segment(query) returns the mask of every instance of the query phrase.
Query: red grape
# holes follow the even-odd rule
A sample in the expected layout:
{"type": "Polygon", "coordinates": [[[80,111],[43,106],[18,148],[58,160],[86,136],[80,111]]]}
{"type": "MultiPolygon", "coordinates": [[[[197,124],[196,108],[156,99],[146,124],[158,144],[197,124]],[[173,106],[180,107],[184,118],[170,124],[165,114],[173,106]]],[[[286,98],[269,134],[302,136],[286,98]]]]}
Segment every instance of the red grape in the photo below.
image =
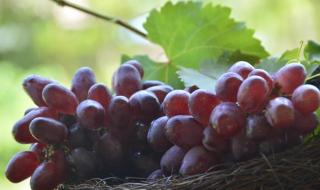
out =
{"type": "Polygon", "coordinates": [[[209,168],[218,163],[218,158],[212,153],[208,152],[205,148],[201,146],[196,146],[198,147],[194,147],[187,152],[183,159],[182,164],[179,171],[181,175],[191,175],[198,174],[206,172],[209,168]]]}
{"type": "Polygon", "coordinates": [[[76,96],[73,93],[73,92],[59,84],[49,84],[43,89],[43,93],[42,93],[44,101],[46,102],[49,108],[53,108],[62,113],[69,114],[74,114],[78,105],[78,101],[76,96]]]}
{"type": "Polygon", "coordinates": [[[293,124],[295,119],[294,117],[295,113],[294,108],[292,103],[289,99],[282,97],[278,97],[271,100],[270,101],[266,108],[265,116],[270,125],[276,128],[285,129],[285,128],[289,128],[293,124]]]}
{"type": "Polygon", "coordinates": [[[220,102],[220,101],[215,94],[205,90],[201,89],[194,91],[191,95],[189,101],[189,109],[191,114],[197,121],[206,126],[208,125],[211,112],[220,102]]]}
{"type": "Polygon", "coordinates": [[[159,152],[163,152],[170,148],[171,147],[171,143],[168,140],[165,134],[165,127],[167,123],[168,119],[168,117],[164,116],[153,121],[147,135],[148,142],[151,147],[152,147],[154,151],[159,152]]]}
{"type": "Polygon", "coordinates": [[[103,106],[105,110],[108,110],[108,107],[112,98],[112,95],[109,89],[104,85],[100,83],[98,83],[93,85],[92,85],[88,92],[88,99],[94,100],[98,102],[103,106]]]}
{"type": "Polygon", "coordinates": [[[130,60],[126,62],[123,64],[128,64],[134,66],[139,72],[142,79],[144,75],[144,70],[140,62],[136,60],[130,60]]]}
{"type": "Polygon", "coordinates": [[[227,71],[232,72],[239,74],[243,79],[247,78],[247,77],[252,70],[254,70],[254,67],[249,63],[245,61],[239,61],[235,63],[229,68],[229,70],[227,71]]]}
{"type": "Polygon", "coordinates": [[[31,145],[29,149],[31,151],[35,153],[36,153],[37,157],[38,155],[39,160],[43,160],[45,156],[45,151],[44,153],[46,146],[47,148],[47,145],[39,143],[35,143],[31,145]]]}
{"type": "Polygon", "coordinates": [[[220,76],[217,81],[216,84],[215,88],[216,94],[222,101],[232,102],[236,102],[237,100],[237,93],[240,86],[243,80],[243,79],[239,74],[231,72],[227,72],[220,76]]]}
{"type": "Polygon", "coordinates": [[[40,107],[30,112],[21,119],[14,124],[12,131],[12,133],[16,141],[20,143],[32,143],[37,142],[34,137],[30,134],[29,127],[29,125],[34,118],[41,117],[49,117],[57,120],[58,116],[57,112],[49,108],[45,107],[40,107]]]}
{"type": "Polygon", "coordinates": [[[142,85],[142,89],[144,89],[144,90],[149,88],[152,87],[156,86],[165,85],[163,82],[155,80],[148,80],[144,81],[142,85]]]}
{"type": "Polygon", "coordinates": [[[114,74],[112,84],[113,84],[113,88],[117,95],[121,95],[126,97],[128,98],[133,94],[141,89],[142,89],[141,78],[139,71],[134,67],[134,66],[126,64],[122,64],[114,74]]]}
{"type": "Polygon", "coordinates": [[[69,161],[75,169],[76,170],[76,174],[82,178],[82,179],[87,178],[93,175],[97,168],[97,160],[96,155],[92,152],[80,147],[81,148],[77,148],[71,151],[69,157],[69,161]]]}
{"type": "Polygon", "coordinates": [[[247,117],[246,130],[246,134],[247,138],[256,141],[261,141],[271,137],[273,132],[273,130],[267,121],[264,115],[260,114],[253,114],[255,115],[250,115],[247,117]]]}
{"type": "Polygon", "coordinates": [[[303,134],[304,135],[313,132],[316,127],[318,126],[319,122],[316,114],[314,113],[310,113],[306,115],[305,114],[301,114],[300,112],[296,110],[295,113],[295,121],[293,125],[293,127],[299,134],[303,134]]]}
{"type": "Polygon", "coordinates": [[[5,172],[7,179],[14,183],[18,183],[31,176],[34,171],[40,163],[39,159],[36,153],[29,151],[23,151],[25,152],[20,152],[13,156],[11,160],[9,162],[5,172]]]}
{"type": "Polygon", "coordinates": [[[259,69],[255,69],[249,73],[248,77],[253,76],[259,76],[266,80],[267,83],[270,91],[273,89],[274,82],[271,75],[267,72],[265,70],[259,69]]]}
{"type": "Polygon", "coordinates": [[[112,99],[109,106],[109,112],[112,117],[111,120],[114,125],[124,127],[128,125],[131,119],[131,109],[129,104],[129,100],[126,97],[122,96],[116,96],[112,98],[112,99]]]}
{"type": "Polygon", "coordinates": [[[101,104],[93,100],[85,100],[79,104],[76,111],[79,122],[83,127],[86,127],[91,129],[95,129],[103,126],[104,124],[104,119],[105,111],[101,104]]]}
{"type": "Polygon", "coordinates": [[[304,114],[308,114],[313,112],[317,110],[319,108],[320,104],[320,93],[318,89],[314,86],[313,85],[305,84],[306,85],[302,85],[295,89],[292,95],[292,102],[295,108],[304,114]]]}
{"type": "Polygon", "coordinates": [[[76,72],[72,80],[72,84],[71,89],[74,94],[75,94],[79,101],[80,102],[86,99],[87,99],[88,93],[89,88],[96,83],[95,75],[91,68],[87,67],[80,67],[76,72]]]}
{"type": "Polygon", "coordinates": [[[157,98],[154,94],[144,90],[142,90],[135,93],[130,97],[129,102],[130,106],[132,110],[132,113],[136,121],[142,121],[149,122],[156,118],[160,113],[160,104],[157,98]]]}
{"type": "Polygon", "coordinates": [[[187,152],[183,149],[175,145],[176,146],[173,146],[165,152],[161,159],[160,165],[161,167],[161,169],[166,176],[169,176],[173,174],[177,174],[182,163],[182,161],[186,153],[187,152]]]}
{"type": "Polygon", "coordinates": [[[225,152],[229,149],[228,148],[229,144],[227,140],[222,137],[217,133],[215,129],[209,126],[210,127],[206,127],[203,132],[203,137],[204,135],[202,142],[203,146],[209,151],[220,153],[225,152]]]}
{"type": "Polygon", "coordinates": [[[215,108],[212,112],[210,118],[210,122],[211,126],[215,128],[218,134],[224,137],[225,138],[230,138],[232,137],[240,131],[245,125],[245,116],[244,114],[239,107],[234,103],[228,102],[224,102],[215,107],[215,108]]]}
{"type": "Polygon", "coordinates": [[[168,137],[169,141],[173,143],[174,144],[186,149],[189,149],[195,146],[200,145],[202,144],[203,132],[203,126],[199,123],[191,116],[178,115],[171,118],[167,121],[166,130],[166,136],[168,137]]]}
{"type": "Polygon", "coordinates": [[[171,117],[177,115],[189,115],[189,110],[188,103],[190,95],[188,92],[181,90],[174,90],[170,92],[169,92],[165,98],[163,102],[163,107],[165,114],[169,117],[171,117]]]}
{"type": "Polygon", "coordinates": [[[31,75],[27,77],[26,77],[23,82],[23,87],[24,89],[36,105],[40,107],[42,106],[46,106],[47,105],[44,101],[42,97],[42,92],[44,87],[48,84],[53,83],[54,82],[46,78],[36,75],[31,75]]]}
{"type": "Polygon", "coordinates": [[[68,142],[69,142],[71,148],[83,147],[88,148],[92,146],[92,144],[89,138],[88,129],[81,127],[80,124],[77,123],[70,129],[69,130],[68,142]]]}
{"type": "Polygon", "coordinates": [[[146,89],[146,91],[151,92],[154,94],[155,94],[161,104],[163,102],[167,94],[173,90],[173,88],[171,86],[167,85],[160,85],[158,86],[154,86],[146,89]]]}
{"type": "Polygon", "coordinates": [[[269,95],[269,91],[267,83],[262,77],[256,76],[251,76],[244,80],[242,84],[240,86],[237,95],[237,100],[242,110],[248,113],[256,113],[262,111],[267,101],[268,95],[269,95]]]}
{"type": "Polygon", "coordinates": [[[282,92],[286,94],[291,94],[296,88],[304,83],[306,76],[306,71],[303,65],[299,63],[291,63],[286,65],[279,70],[278,71],[275,76],[275,80],[276,84],[280,86],[282,92]]]}
{"type": "Polygon", "coordinates": [[[241,132],[231,139],[231,150],[232,154],[235,159],[235,160],[240,161],[241,159],[241,161],[249,159],[255,156],[258,152],[258,150],[257,143],[247,138],[246,137],[245,131],[241,131],[241,132]]]}
{"type": "Polygon", "coordinates": [[[34,138],[38,140],[40,143],[47,144],[54,144],[61,143],[67,138],[68,130],[66,126],[62,123],[56,120],[49,118],[43,117],[39,117],[34,119],[33,119],[29,127],[30,132],[34,138]]]}
{"type": "Polygon", "coordinates": [[[155,181],[156,180],[164,177],[164,175],[161,169],[158,169],[154,171],[147,177],[147,181],[155,181]]]}

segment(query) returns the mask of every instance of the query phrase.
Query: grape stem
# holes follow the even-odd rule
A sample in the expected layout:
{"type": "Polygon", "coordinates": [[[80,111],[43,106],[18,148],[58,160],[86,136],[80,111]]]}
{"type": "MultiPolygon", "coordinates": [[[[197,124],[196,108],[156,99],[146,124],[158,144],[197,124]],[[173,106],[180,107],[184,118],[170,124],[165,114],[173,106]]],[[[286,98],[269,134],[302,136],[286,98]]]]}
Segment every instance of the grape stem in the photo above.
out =
{"type": "Polygon", "coordinates": [[[120,19],[98,13],[83,7],[73,3],[63,0],[51,0],[61,6],[65,6],[73,8],[77,10],[85,13],[90,15],[104,20],[120,26],[125,28],[130,31],[144,38],[147,38],[147,34],[132,26],[126,22],[121,20],[120,19]]]}

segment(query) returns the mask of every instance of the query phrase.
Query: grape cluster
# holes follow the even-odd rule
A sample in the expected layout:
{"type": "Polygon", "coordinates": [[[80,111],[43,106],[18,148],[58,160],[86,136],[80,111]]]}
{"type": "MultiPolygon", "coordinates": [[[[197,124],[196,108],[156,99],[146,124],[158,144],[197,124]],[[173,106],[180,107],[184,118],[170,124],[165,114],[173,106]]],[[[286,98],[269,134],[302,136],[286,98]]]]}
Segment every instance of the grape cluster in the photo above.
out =
{"type": "Polygon", "coordinates": [[[112,80],[112,87],[114,94],[103,84],[97,83],[93,71],[87,67],[80,68],[73,76],[71,89],[67,88],[55,81],[35,75],[28,76],[23,82],[23,88],[38,107],[29,109],[25,113],[24,117],[14,124],[12,132],[16,141],[23,144],[31,144],[30,150],[17,153],[10,161],[6,170],[6,176],[12,182],[17,183],[30,177],[31,190],[55,189],[59,184],[76,182],[95,177],[103,178],[113,176],[121,177],[130,176],[142,177],[151,180],[176,174],[191,175],[204,172],[213,166],[222,162],[232,162],[250,159],[260,153],[269,154],[299,144],[304,136],[312,132],[318,126],[318,119],[314,113],[320,105],[320,92],[315,86],[304,84],[306,73],[304,66],[298,63],[288,64],[272,75],[262,69],[256,69],[248,63],[243,61],[237,62],[217,80],[215,93],[194,86],[181,90],[176,90],[160,81],[142,80],[145,71],[138,61],[130,60],[119,67],[114,74],[112,80]]]}

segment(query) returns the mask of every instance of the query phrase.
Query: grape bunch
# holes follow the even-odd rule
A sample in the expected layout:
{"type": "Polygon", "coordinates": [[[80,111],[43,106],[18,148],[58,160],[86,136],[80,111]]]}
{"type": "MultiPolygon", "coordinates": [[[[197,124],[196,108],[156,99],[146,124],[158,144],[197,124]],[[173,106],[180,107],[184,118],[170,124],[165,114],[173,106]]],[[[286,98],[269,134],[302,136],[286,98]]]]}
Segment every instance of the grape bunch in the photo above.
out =
{"type": "Polygon", "coordinates": [[[237,62],[229,68],[228,72],[220,76],[216,83],[215,93],[194,86],[183,89],[174,90],[171,86],[155,80],[143,80],[144,70],[139,61],[131,60],[119,66],[112,78],[112,91],[102,83],[97,83],[93,71],[87,67],[80,68],[73,77],[71,88],[67,88],[55,81],[36,75],[29,76],[23,82],[23,88],[37,106],[26,110],[25,115],[13,125],[12,135],[18,143],[31,144],[30,150],[17,153],[10,161],[6,170],[6,176],[12,183],[18,183],[30,177],[31,190],[52,190],[65,183],[78,183],[89,178],[123,177],[132,176],[146,178],[150,180],[177,174],[190,175],[206,172],[210,168],[223,162],[235,162],[249,159],[261,154],[271,154],[301,143],[304,137],[313,131],[318,126],[318,119],[314,113],[320,105],[320,91],[315,87],[305,83],[306,73],[304,66],[298,63],[287,64],[275,73],[270,74],[243,61],[237,62]]]}

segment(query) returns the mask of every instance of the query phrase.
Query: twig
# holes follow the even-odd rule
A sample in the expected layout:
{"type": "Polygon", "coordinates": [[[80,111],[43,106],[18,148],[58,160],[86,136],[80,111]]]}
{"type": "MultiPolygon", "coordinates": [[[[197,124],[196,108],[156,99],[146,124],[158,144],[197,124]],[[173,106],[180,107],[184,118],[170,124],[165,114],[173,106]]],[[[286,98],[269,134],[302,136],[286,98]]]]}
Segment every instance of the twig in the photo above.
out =
{"type": "Polygon", "coordinates": [[[75,9],[93,16],[104,20],[121,26],[134,33],[144,38],[147,38],[147,35],[143,32],[127,23],[126,22],[119,19],[113,17],[100,14],[86,8],[80,6],[76,4],[63,0],[51,0],[53,1],[57,3],[57,4],[61,6],[65,6],[70,7],[75,9]]]}

